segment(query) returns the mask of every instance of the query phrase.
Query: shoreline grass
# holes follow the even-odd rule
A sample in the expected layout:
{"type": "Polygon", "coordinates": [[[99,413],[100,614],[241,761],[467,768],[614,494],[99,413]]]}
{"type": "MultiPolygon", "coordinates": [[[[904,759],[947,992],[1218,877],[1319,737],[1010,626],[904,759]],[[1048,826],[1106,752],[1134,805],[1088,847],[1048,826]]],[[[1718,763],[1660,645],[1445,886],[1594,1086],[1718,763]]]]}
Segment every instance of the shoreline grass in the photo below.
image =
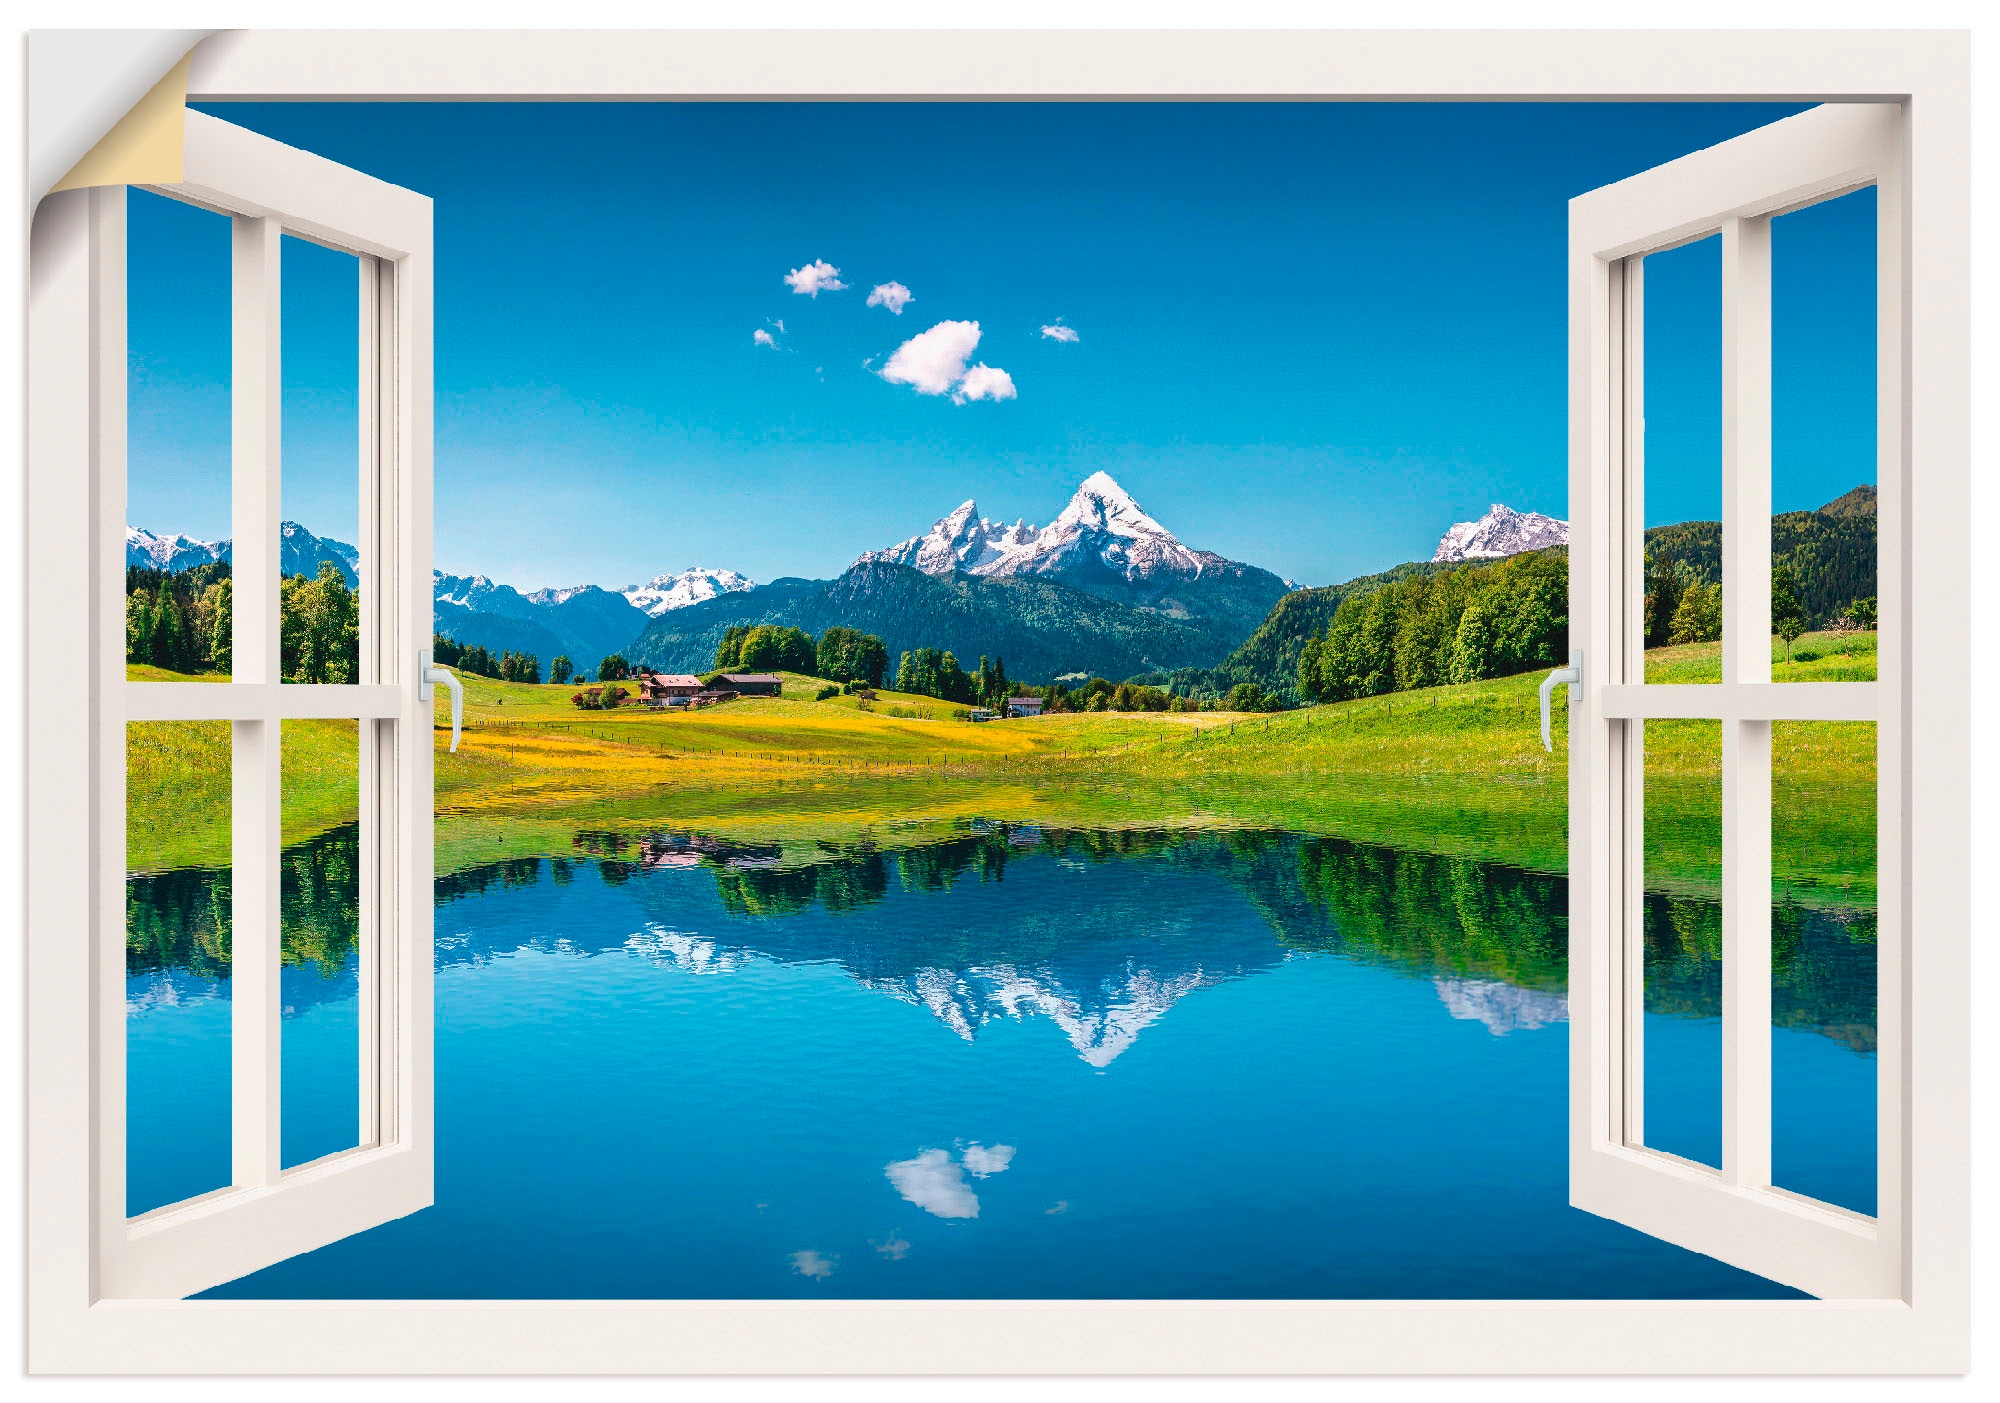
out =
{"type": "MultiPolygon", "coordinates": [[[[981,819],[1076,828],[1278,828],[1560,873],[1566,869],[1566,718],[1558,708],[1553,755],[1540,749],[1535,674],[1276,713],[1085,713],[970,724],[934,699],[887,693],[866,710],[853,696],[810,701],[821,680],[787,673],[784,698],[743,699],[694,712],[580,711],[568,701],[577,684],[529,686],[469,676],[462,749],[448,753],[448,714],[441,696],[436,740],[437,871],[500,858],[565,852],[578,831],[674,829],[777,844],[909,843],[981,819]]],[[[1774,728],[1774,873],[1782,897],[1809,906],[1872,906],[1875,899],[1873,725],[1789,722],[1774,728]]],[[[1647,733],[1647,887],[1689,896],[1719,893],[1719,731],[1714,722],[1653,723],[1647,733]]],[[[226,724],[218,743],[133,746],[133,869],[227,861],[227,764],[208,774],[228,750],[226,724]]],[[[286,842],[329,828],[354,805],[352,723],[287,723],[286,842]],[[345,742],[305,728],[347,727],[345,742]]],[[[1855,680],[1873,673],[1873,635],[1806,635],[1794,647],[1810,656],[1774,667],[1776,680],[1855,680]]],[[[1706,643],[1648,654],[1650,681],[1719,680],[1720,646],[1706,643]]]]}

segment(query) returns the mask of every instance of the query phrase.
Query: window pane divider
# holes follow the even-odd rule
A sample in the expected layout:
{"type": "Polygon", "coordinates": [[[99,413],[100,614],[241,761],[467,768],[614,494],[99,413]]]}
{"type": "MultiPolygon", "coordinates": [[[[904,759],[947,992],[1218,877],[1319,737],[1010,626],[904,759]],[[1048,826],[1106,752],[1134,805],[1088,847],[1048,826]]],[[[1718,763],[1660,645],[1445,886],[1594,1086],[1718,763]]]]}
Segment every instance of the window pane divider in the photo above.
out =
{"type": "MultiPolygon", "coordinates": [[[[1772,325],[1770,217],[1729,217],[1722,222],[1722,681],[1743,698],[1771,688],[1772,325]]],[[[1722,722],[1722,1174],[1732,1186],[1769,1186],[1772,1172],[1771,929],[1771,722],[1768,717],[1738,715],[1722,722]]]]}
{"type": "Polygon", "coordinates": [[[401,715],[402,689],[393,685],[294,684],[249,682],[209,685],[174,682],[128,682],[123,689],[126,721],[190,721],[194,720],[271,721],[290,719],[393,719],[401,715]]]}
{"type": "Polygon", "coordinates": [[[1881,709],[1879,682],[1851,682],[1679,684],[1612,684],[1598,689],[1604,716],[1609,719],[1710,719],[1726,721],[1879,721],[1881,709]]]}

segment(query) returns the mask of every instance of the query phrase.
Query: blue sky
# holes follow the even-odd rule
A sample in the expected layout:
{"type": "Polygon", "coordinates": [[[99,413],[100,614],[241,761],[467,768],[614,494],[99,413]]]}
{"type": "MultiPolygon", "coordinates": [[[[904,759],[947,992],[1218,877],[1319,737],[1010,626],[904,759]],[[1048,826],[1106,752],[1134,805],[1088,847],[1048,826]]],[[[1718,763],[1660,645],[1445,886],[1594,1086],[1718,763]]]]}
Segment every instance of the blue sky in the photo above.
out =
{"type": "MultiPolygon", "coordinates": [[[[435,197],[437,563],[527,587],[591,582],[615,587],[698,563],[768,578],[835,575],[859,552],[917,532],[969,496],[991,517],[1047,522],[1088,472],[1104,468],[1187,542],[1318,585],[1429,555],[1444,528],[1497,502],[1565,515],[1565,201],[1571,196],[1785,115],[1783,106],[1680,104],[439,104],[212,104],[217,115],[435,197]],[[901,345],[945,321],[979,323],[966,365],[1004,369],[1012,398],[968,397],[1001,384],[990,372],[948,385],[959,359],[918,354],[969,329],[937,333],[882,374],[901,345]],[[823,261],[843,289],[795,292],[786,275],[823,261]],[[899,315],[865,303],[873,286],[895,282],[913,294],[899,315]]],[[[131,247],[131,520],[154,530],[227,535],[228,232],[220,217],[135,195],[131,247]]],[[[1777,508],[1813,507],[1873,475],[1872,194],[1782,218],[1775,240],[1777,508]]],[[[285,513],[324,535],[353,539],[353,260],[289,239],[286,258],[285,513]]],[[[1648,279],[1648,519],[1715,515],[1719,428],[1718,270],[1712,240],[1651,260],[1648,279]]]]}

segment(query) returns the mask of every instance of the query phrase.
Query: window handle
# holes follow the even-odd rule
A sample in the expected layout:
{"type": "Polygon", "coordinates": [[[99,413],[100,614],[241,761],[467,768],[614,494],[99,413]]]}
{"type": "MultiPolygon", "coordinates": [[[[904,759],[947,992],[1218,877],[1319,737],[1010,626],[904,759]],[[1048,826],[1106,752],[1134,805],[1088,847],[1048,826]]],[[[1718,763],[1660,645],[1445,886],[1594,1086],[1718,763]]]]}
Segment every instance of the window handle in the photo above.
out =
{"type": "Polygon", "coordinates": [[[427,656],[420,652],[418,661],[419,691],[421,700],[430,701],[432,693],[428,690],[433,683],[446,686],[451,694],[452,741],[450,749],[454,754],[459,747],[463,706],[463,692],[461,683],[450,670],[434,665],[427,656]]]}
{"type": "Polygon", "coordinates": [[[1541,682],[1539,692],[1541,732],[1546,751],[1552,752],[1551,723],[1551,699],[1553,690],[1557,684],[1567,684],[1571,687],[1570,700],[1573,705],[1577,689],[1582,685],[1583,653],[1581,649],[1572,651],[1570,665],[1550,672],[1541,682]]]}

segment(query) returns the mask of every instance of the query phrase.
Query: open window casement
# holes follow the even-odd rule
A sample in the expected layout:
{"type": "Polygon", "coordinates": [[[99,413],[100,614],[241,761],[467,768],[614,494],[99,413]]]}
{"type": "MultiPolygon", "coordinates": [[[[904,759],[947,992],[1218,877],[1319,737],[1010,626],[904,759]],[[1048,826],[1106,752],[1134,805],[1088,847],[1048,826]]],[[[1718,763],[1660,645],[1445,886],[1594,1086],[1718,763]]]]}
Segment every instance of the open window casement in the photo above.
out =
{"type": "Polygon", "coordinates": [[[400,33],[235,31],[195,52],[186,100],[793,98],[843,71],[848,96],[1112,95],[1357,100],[1845,98],[1581,197],[1571,204],[1571,633],[1584,665],[1571,697],[1571,1200],[1579,1207],[1821,1297],[1795,1301],[185,1301],[178,1299],[421,1208],[433,1198],[431,704],[420,684],[431,622],[431,207],[425,198],[198,113],[186,115],[184,181],[157,190],[234,220],[234,571],[262,602],[238,609],[230,686],[148,685],[125,681],[125,189],[70,189],[40,202],[31,231],[27,350],[26,631],[27,1333],[36,1372],[1674,1372],[1962,1371],[1969,1347],[1969,669],[1969,64],[1964,36],[1937,34],[1165,34],[400,33]],[[1765,636],[1770,552],[1769,222],[1776,214],[1869,185],[1877,187],[1880,669],[1874,683],[1770,686],[1765,636]],[[1774,1188],[1770,1171],[1770,722],[1796,717],[1878,726],[1878,1202],[1872,1218],[1774,1188]],[[131,1217],[125,1196],[125,727],[152,719],[224,721],[233,728],[232,1170],[227,1188],[131,1217]],[[1711,233],[1725,242],[1725,680],[1717,686],[1647,686],[1642,665],[1642,258],[1711,233]],[[1726,733],[1724,1151],[1713,1169],[1646,1146],[1641,933],[1641,725],[1661,717],[1711,717],[1726,733]],[[345,249],[359,260],[361,670],[354,686],[280,685],[277,639],[280,235],[345,249]],[[293,1167],[280,1154],[278,726],[292,718],[352,718],[361,745],[360,1116],[355,1148],[293,1167]]]}
{"type": "Polygon", "coordinates": [[[91,1108],[94,1161],[88,1180],[96,1299],[171,1298],[191,1294],[426,1206],[432,1201],[432,710],[420,687],[430,639],[431,203],[426,198],[200,113],[186,113],[185,181],[154,191],[231,217],[233,666],[228,686],[125,680],[126,188],[96,188],[73,198],[71,212],[88,221],[88,267],[74,270],[69,290],[87,299],[93,389],[95,602],[89,623],[98,701],[92,724],[95,889],[91,1108]],[[127,723],[221,721],[231,724],[230,1186],[127,1217],[124,868],[127,723]],[[280,673],[280,248],[288,234],[354,254],[359,270],[359,668],[353,685],[287,685],[280,673]],[[359,744],[359,1121],[354,1148],[287,1169],[281,1157],[280,734],[287,719],[352,718],[359,744]]]}
{"type": "Polygon", "coordinates": [[[1902,973],[1907,929],[1896,893],[1902,887],[1905,606],[1900,548],[1905,505],[1903,108],[1894,104],[1824,105],[1574,199],[1570,216],[1572,641],[1583,653],[1581,682],[1574,684],[1570,758],[1571,966],[1571,1198],[1574,1205],[1822,1298],[1890,1300],[1903,1295],[1906,1173],[1902,973]],[[1870,186],[1876,187],[1879,656],[1878,680],[1772,684],[1772,222],[1775,216],[1870,186]],[[1772,723],[1871,722],[1877,726],[1878,982],[1877,1213],[1871,1218],[1772,1185],[1772,723]],[[1644,258],[1717,233],[1721,251],[1723,679],[1719,685],[1658,685],[1644,681],[1644,258]],[[1644,739],[1646,722],[1696,718],[1718,722],[1721,736],[1721,1164],[1711,1167],[1647,1146],[1644,1100],[1644,739]]]}

